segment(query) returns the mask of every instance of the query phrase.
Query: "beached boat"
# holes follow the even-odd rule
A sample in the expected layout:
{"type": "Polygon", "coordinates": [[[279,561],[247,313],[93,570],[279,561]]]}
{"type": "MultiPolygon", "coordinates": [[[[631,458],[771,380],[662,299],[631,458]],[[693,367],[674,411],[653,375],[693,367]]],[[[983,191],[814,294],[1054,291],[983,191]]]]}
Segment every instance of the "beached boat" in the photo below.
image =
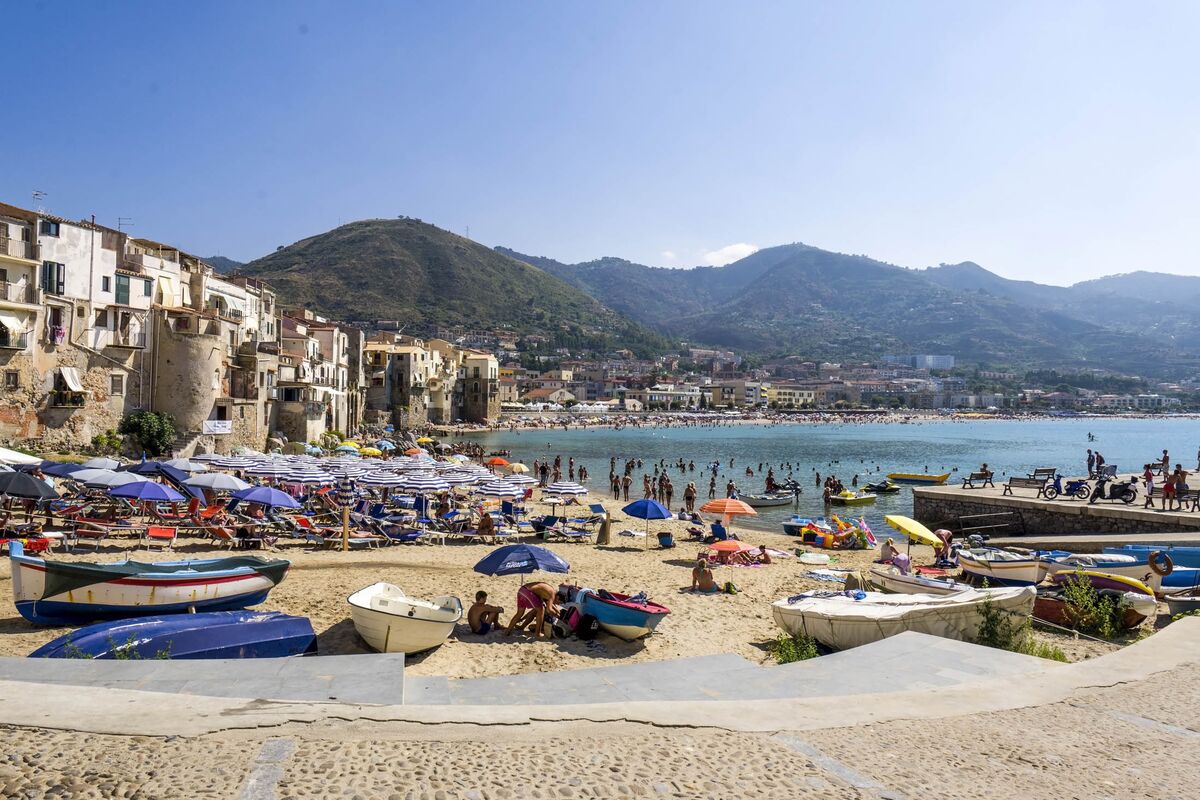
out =
{"type": "Polygon", "coordinates": [[[824,518],[815,519],[795,515],[789,520],[783,523],[784,534],[795,536],[801,536],[805,531],[809,530],[818,529],[827,532],[833,532],[833,528],[829,524],[824,518]]]}
{"type": "Polygon", "coordinates": [[[577,601],[583,614],[595,617],[603,629],[616,636],[627,641],[632,641],[650,634],[669,613],[669,609],[646,599],[644,595],[633,596],[600,590],[580,589],[577,596],[577,601]]]}
{"type": "Polygon", "coordinates": [[[881,592],[900,594],[922,594],[947,595],[974,587],[948,578],[936,578],[919,575],[902,575],[895,567],[881,566],[872,566],[869,572],[869,582],[881,592]]]}
{"type": "Polygon", "coordinates": [[[1200,567],[1200,547],[1190,546],[1153,545],[1127,544],[1120,547],[1105,547],[1103,553],[1117,555],[1121,554],[1134,556],[1142,560],[1147,560],[1152,552],[1163,552],[1171,559],[1176,569],[1183,567],[1196,569],[1200,567]]]}
{"type": "Polygon", "coordinates": [[[964,641],[977,639],[984,602],[990,602],[993,608],[1019,618],[1027,617],[1032,613],[1036,590],[1031,586],[987,590],[969,589],[946,595],[920,594],[887,594],[876,592],[858,592],[844,593],[810,592],[777,601],[772,606],[775,621],[780,628],[792,635],[804,633],[836,651],[868,644],[909,630],[964,641]]]}
{"type": "Polygon", "coordinates": [[[964,580],[976,584],[981,584],[985,581],[991,586],[1016,586],[1037,584],[1042,578],[1041,566],[1038,559],[996,548],[974,548],[958,550],[958,563],[962,570],[964,580]]]}
{"type": "Polygon", "coordinates": [[[1147,555],[1141,557],[1131,554],[1074,554],[1057,551],[1051,554],[1035,551],[1034,555],[1039,558],[1040,581],[1060,573],[1071,573],[1078,570],[1091,571],[1127,577],[1145,584],[1157,594],[1162,588],[1162,577],[1150,567],[1147,555]]]}
{"type": "Polygon", "coordinates": [[[739,494],[737,498],[753,507],[764,507],[781,506],[791,504],[796,501],[796,495],[792,492],[789,491],[785,492],[775,492],[764,494],[739,494]]]}
{"type": "Polygon", "coordinates": [[[245,556],[203,560],[148,563],[129,561],[108,564],[50,561],[23,555],[21,544],[15,541],[9,542],[14,601],[20,615],[35,624],[60,625],[88,621],[198,611],[235,610],[262,603],[271,589],[282,581],[291,565],[287,560],[245,556]]]}
{"type": "Polygon", "coordinates": [[[1147,584],[1135,578],[1113,573],[1080,569],[1073,571],[1058,572],[1050,576],[1050,582],[1057,587],[1074,580],[1081,580],[1085,581],[1098,591],[1110,591],[1133,592],[1151,596],[1155,596],[1155,591],[1147,584]]]}
{"type": "Polygon", "coordinates": [[[876,495],[863,491],[856,491],[845,490],[830,496],[830,502],[834,504],[843,505],[860,505],[872,503],[876,501],[876,495]]]}
{"type": "MultiPolygon", "coordinates": [[[[1033,615],[1036,619],[1072,628],[1077,622],[1062,590],[1057,587],[1044,587],[1039,590],[1034,606],[1033,615]]],[[[1110,589],[1100,590],[1100,595],[1115,597],[1127,606],[1121,622],[1123,629],[1131,629],[1140,625],[1146,620],[1156,616],[1158,604],[1153,595],[1133,591],[1125,592],[1110,589]]]]}
{"type": "Polygon", "coordinates": [[[946,473],[938,475],[913,473],[889,473],[886,477],[890,480],[897,483],[937,485],[944,484],[949,478],[952,473],[946,473]]]}
{"type": "Polygon", "coordinates": [[[441,596],[430,601],[407,596],[399,587],[379,581],[348,596],[352,620],[358,633],[370,647],[380,652],[413,654],[431,649],[443,644],[463,615],[462,602],[455,596],[441,596]]]}
{"type": "Polygon", "coordinates": [[[1200,589],[1193,588],[1180,592],[1170,594],[1165,597],[1171,616],[1197,611],[1200,611],[1200,589]]]}
{"type": "Polygon", "coordinates": [[[81,628],[58,638],[31,653],[32,658],[146,659],[227,659],[288,657],[317,652],[316,636],[308,618],[288,615],[280,612],[239,610],[143,617],[101,623],[81,628]]]}

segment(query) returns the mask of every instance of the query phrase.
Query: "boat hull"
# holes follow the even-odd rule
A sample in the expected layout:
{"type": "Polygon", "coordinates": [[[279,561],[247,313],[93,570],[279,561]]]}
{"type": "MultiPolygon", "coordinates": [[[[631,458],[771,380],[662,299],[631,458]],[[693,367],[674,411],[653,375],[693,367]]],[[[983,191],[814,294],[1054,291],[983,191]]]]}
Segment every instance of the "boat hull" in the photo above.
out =
{"type": "Polygon", "coordinates": [[[1073,580],[1080,579],[1086,581],[1095,589],[1101,591],[1110,591],[1133,592],[1153,597],[1155,592],[1151,587],[1136,578],[1112,573],[1088,570],[1074,570],[1076,571],[1054,573],[1049,579],[1055,586],[1060,586],[1073,580]]]}
{"type": "Polygon", "coordinates": [[[946,473],[938,475],[926,474],[902,473],[890,473],[886,477],[890,480],[896,483],[931,485],[940,485],[945,483],[949,478],[951,473],[946,473]]]}
{"type": "Polygon", "coordinates": [[[463,615],[462,603],[455,597],[442,597],[430,602],[405,596],[398,588],[386,583],[377,583],[351,595],[348,601],[351,611],[351,618],[356,630],[369,647],[379,652],[415,654],[436,648],[445,642],[463,615]]]}
{"type": "Polygon", "coordinates": [[[959,551],[958,558],[964,580],[978,585],[986,581],[989,587],[1004,586],[1029,586],[1037,584],[1041,580],[1040,563],[1037,559],[991,560],[973,554],[968,550],[959,551]]]}
{"type": "Polygon", "coordinates": [[[91,625],[62,636],[30,654],[34,658],[146,659],[225,659],[290,657],[317,652],[316,637],[309,619],[275,612],[224,611],[220,612],[143,617],[91,625]]]}
{"type": "Polygon", "coordinates": [[[796,497],[791,491],[786,493],[777,493],[765,495],[751,495],[741,494],[738,498],[752,507],[771,507],[789,505],[795,503],[796,497]]]}
{"type": "Polygon", "coordinates": [[[1027,617],[1032,613],[1036,591],[1032,586],[985,590],[969,589],[947,595],[866,593],[862,601],[842,594],[823,596],[819,593],[810,593],[774,602],[772,609],[776,624],[790,635],[805,634],[834,650],[843,650],[871,643],[907,631],[912,631],[965,641],[977,639],[984,602],[990,602],[994,608],[1019,617],[1027,617]]]}
{"type": "Polygon", "coordinates": [[[650,634],[670,612],[667,608],[651,602],[639,603],[630,602],[627,595],[610,594],[610,598],[605,598],[594,592],[581,590],[579,601],[582,613],[594,616],[602,628],[611,634],[627,641],[631,641],[642,638],[650,634]]]}
{"type": "Polygon", "coordinates": [[[1104,547],[1104,553],[1115,555],[1131,555],[1141,560],[1147,560],[1150,553],[1160,551],[1167,554],[1171,559],[1175,567],[1200,568],[1200,547],[1190,546],[1150,545],[1125,545],[1121,547],[1104,547]]]}
{"type": "Polygon", "coordinates": [[[74,624],[85,621],[200,611],[236,610],[263,602],[271,589],[283,579],[290,565],[287,561],[246,557],[152,564],[129,562],[107,565],[97,565],[80,562],[52,562],[16,554],[11,557],[14,602],[19,613],[32,623],[46,625],[74,624]]]}
{"type": "Polygon", "coordinates": [[[1165,600],[1168,606],[1169,612],[1172,616],[1196,611],[1200,611],[1200,594],[1185,593],[1166,596],[1165,600]]]}
{"type": "Polygon", "coordinates": [[[877,500],[876,496],[872,494],[863,494],[849,497],[840,495],[831,495],[830,500],[831,504],[852,506],[855,505],[863,505],[873,503],[877,500]]]}
{"type": "Polygon", "coordinates": [[[869,572],[870,583],[882,592],[897,594],[918,594],[949,595],[972,587],[950,579],[938,579],[914,575],[900,575],[897,571],[874,567],[869,572]]]}
{"type": "MultiPolygon", "coordinates": [[[[1048,591],[1040,591],[1035,602],[1033,615],[1036,619],[1072,628],[1078,622],[1073,616],[1069,605],[1059,591],[1053,589],[1048,591]]],[[[1123,629],[1131,629],[1140,625],[1147,619],[1157,615],[1157,601],[1151,596],[1136,592],[1125,592],[1111,591],[1110,594],[1120,596],[1127,606],[1121,622],[1123,629]]]]}
{"type": "Polygon", "coordinates": [[[1104,573],[1132,579],[1143,583],[1156,593],[1161,592],[1163,584],[1162,577],[1153,571],[1147,560],[1122,561],[1108,560],[1102,555],[1075,555],[1057,559],[1044,559],[1040,561],[1042,579],[1049,578],[1053,579],[1055,575],[1080,571],[1104,573]]]}

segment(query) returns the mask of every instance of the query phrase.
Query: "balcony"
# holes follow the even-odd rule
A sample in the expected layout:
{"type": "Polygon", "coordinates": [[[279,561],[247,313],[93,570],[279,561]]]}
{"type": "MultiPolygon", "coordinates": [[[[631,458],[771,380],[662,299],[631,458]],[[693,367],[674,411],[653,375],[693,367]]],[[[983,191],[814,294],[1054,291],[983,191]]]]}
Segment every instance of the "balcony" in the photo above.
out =
{"type": "Polygon", "coordinates": [[[27,242],[0,236],[0,259],[17,260],[37,264],[39,248],[36,242],[27,242]]]}
{"type": "Polygon", "coordinates": [[[108,346],[111,347],[137,349],[144,349],[146,346],[146,334],[142,332],[113,331],[108,346]]]}
{"type": "Polygon", "coordinates": [[[261,341],[257,343],[257,352],[269,355],[280,355],[280,347],[278,342],[272,341],[261,341]]]}
{"type": "Polygon", "coordinates": [[[14,333],[0,327],[0,350],[25,350],[29,343],[29,334],[25,332],[19,333],[14,333]]]}
{"type": "Polygon", "coordinates": [[[31,284],[17,284],[4,282],[0,286],[0,302],[15,303],[29,305],[37,304],[34,288],[31,284]]]}
{"type": "Polygon", "coordinates": [[[66,390],[58,390],[50,393],[50,406],[57,408],[78,408],[82,407],[86,404],[87,396],[87,392],[78,392],[66,390]]]}
{"type": "Polygon", "coordinates": [[[241,323],[244,318],[244,312],[240,309],[228,307],[218,303],[211,302],[206,303],[206,312],[215,314],[221,318],[241,323]]]}

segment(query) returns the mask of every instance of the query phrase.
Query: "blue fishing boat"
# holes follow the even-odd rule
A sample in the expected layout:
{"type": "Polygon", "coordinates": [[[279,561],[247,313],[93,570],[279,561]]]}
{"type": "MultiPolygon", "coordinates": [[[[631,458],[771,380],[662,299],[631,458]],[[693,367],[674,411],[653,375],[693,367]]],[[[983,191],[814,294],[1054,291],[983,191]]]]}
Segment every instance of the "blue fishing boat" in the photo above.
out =
{"type": "Polygon", "coordinates": [[[148,563],[132,561],[103,564],[51,561],[24,555],[20,542],[11,541],[10,548],[14,602],[20,615],[34,624],[52,625],[75,624],[85,621],[196,611],[235,610],[262,603],[271,589],[283,580],[290,566],[287,560],[245,556],[203,560],[148,563]]]}
{"type": "Polygon", "coordinates": [[[579,589],[577,601],[583,614],[594,616],[603,629],[624,640],[632,641],[650,634],[669,613],[669,609],[646,599],[644,595],[633,596],[600,590],[579,589]]]}
{"type": "Polygon", "coordinates": [[[1200,547],[1192,546],[1148,545],[1140,544],[1127,544],[1120,547],[1109,546],[1104,548],[1104,553],[1118,555],[1133,555],[1145,560],[1149,553],[1157,551],[1165,552],[1171,559],[1175,567],[1200,568],[1200,547]]]}
{"type": "Polygon", "coordinates": [[[30,658],[144,659],[226,659],[287,657],[315,653],[317,649],[316,637],[309,619],[271,611],[248,611],[244,610],[142,617],[101,623],[84,627],[60,637],[31,653],[30,658]]]}

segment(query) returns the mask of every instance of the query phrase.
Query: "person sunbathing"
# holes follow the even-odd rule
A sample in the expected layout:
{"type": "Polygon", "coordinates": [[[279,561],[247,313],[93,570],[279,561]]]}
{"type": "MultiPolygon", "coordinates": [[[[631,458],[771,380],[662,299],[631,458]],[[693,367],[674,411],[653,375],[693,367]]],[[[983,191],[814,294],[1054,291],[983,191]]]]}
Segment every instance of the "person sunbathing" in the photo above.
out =
{"type": "Polygon", "coordinates": [[[499,625],[500,618],[504,610],[502,607],[486,604],[487,595],[485,591],[479,590],[475,596],[475,601],[468,611],[468,624],[473,633],[485,635],[499,625]]]}
{"type": "Polygon", "coordinates": [[[517,610],[504,632],[509,635],[517,628],[523,631],[533,626],[536,639],[545,639],[544,625],[548,615],[554,617],[558,615],[559,609],[555,603],[555,590],[545,582],[533,582],[522,585],[517,593],[517,610]]]}
{"type": "Polygon", "coordinates": [[[692,569],[692,582],[690,590],[706,594],[714,594],[720,592],[720,588],[716,583],[714,578],[713,571],[709,568],[707,560],[703,557],[698,559],[696,566],[692,569]]]}
{"type": "Polygon", "coordinates": [[[491,514],[482,511],[477,528],[477,533],[479,537],[485,541],[490,541],[494,542],[496,534],[495,522],[491,514]]]}
{"type": "Polygon", "coordinates": [[[899,551],[895,546],[892,538],[888,537],[881,547],[880,554],[879,563],[890,563],[894,557],[899,551]]]}

